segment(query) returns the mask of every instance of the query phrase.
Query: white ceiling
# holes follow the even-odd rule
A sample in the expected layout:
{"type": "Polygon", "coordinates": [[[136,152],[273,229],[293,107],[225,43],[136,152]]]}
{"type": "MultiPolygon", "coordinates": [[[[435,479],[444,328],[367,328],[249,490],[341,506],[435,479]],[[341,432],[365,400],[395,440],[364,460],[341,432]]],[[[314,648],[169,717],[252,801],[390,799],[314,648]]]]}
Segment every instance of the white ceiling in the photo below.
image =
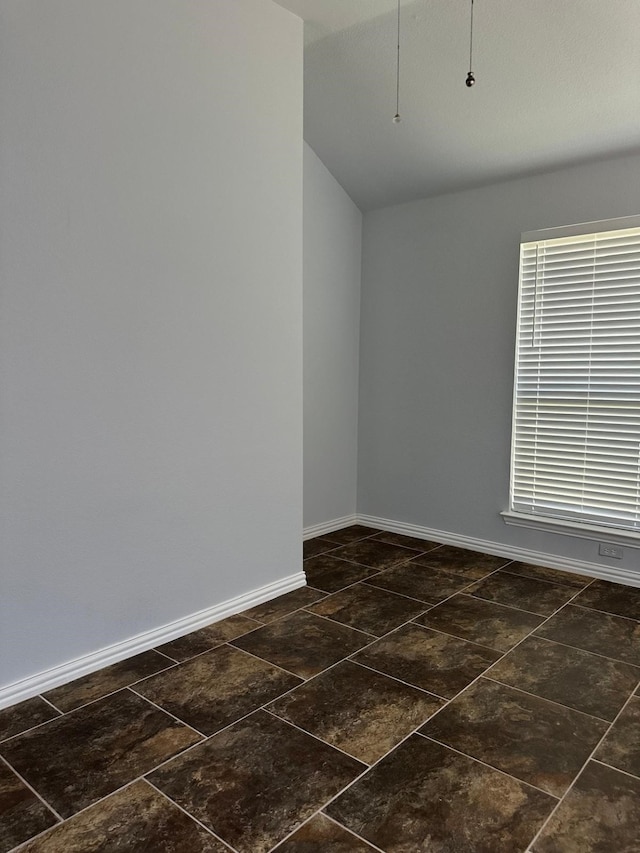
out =
{"type": "Polygon", "coordinates": [[[475,0],[474,69],[478,85],[467,90],[469,19],[470,0],[402,0],[401,105],[402,124],[395,125],[396,0],[277,0],[278,4],[305,18],[305,139],[363,210],[594,159],[640,150],[640,0],[475,0]]]}

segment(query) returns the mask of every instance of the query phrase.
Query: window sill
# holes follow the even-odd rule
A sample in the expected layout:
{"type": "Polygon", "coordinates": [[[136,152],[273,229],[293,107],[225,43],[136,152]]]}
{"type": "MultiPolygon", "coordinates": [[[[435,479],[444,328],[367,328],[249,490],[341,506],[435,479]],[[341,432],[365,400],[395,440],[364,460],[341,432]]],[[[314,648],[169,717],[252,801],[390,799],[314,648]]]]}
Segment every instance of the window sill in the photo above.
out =
{"type": "Polygon", "coordinates": [[[640,533],[617,530],[611,528],[558,519],[547,518],[508,511],[503,511],[501,514],[506,525],[515,526],[597,541],[636,548],[640,548],[640,533]]]}

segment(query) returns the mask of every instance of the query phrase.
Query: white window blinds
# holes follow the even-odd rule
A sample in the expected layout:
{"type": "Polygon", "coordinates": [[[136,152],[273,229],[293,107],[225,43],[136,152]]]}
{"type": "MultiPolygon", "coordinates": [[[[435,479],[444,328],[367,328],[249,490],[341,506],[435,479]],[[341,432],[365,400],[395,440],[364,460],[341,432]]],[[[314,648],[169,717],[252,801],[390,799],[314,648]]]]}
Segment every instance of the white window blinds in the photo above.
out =
{"type": "Polygon", "coordinates": [[[640,221],[636,218],[615,223],[589,223],[590,233],[580,233],[586,226],[579,226],[558,237],[556,229],[541,234],[554,235],[542,240],[524,234],[521,248],[511,480],[511,511],[640,532],[640,221]]]}

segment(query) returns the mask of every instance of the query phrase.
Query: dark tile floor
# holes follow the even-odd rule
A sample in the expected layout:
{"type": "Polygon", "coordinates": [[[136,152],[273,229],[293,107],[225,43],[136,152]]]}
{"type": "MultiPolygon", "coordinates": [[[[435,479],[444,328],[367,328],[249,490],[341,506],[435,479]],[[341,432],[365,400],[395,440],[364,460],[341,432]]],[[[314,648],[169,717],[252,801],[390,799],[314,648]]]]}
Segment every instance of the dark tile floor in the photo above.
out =
{"type": "Polygon", "coordinates": [[[640,589],[355,525],[303,543],[308,586],[0,712],[0,853],[306,853],[640,853],[640,589]]]}

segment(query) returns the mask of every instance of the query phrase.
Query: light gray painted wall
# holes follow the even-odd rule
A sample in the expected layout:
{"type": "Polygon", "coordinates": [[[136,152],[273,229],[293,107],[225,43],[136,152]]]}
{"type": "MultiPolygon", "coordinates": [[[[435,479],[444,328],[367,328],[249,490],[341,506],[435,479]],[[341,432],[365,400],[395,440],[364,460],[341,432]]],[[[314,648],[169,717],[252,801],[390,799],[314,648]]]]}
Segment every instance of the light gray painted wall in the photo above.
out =
{"type": "Polygon", "coordinates": [[[2,278],[0,388],[2,402],[0,504],[2,570],[0,580],[0,686],[201,610],[300,570],[302,506],[302,22],[266,0],[4,0],[1,13],[0,85],[2,278]]]}
{"type": "Polygon", "coordinates": [[[362,214],[309,146],[305,144],[304,155],[304,523],[306,527],[354,514],[356,510],[359,332],[362,214]]]}
{"type": "MultiPolygon", "coordinates": [[[[617,159],[376,211],[364,216],[359,455],[359,512],[538,551],[620,566],[620,562],[598,558],[595,542],[505,526],[499,514],[507,505],[520,232],[640,213],[640,156],[617,159]]],[[[623,568],[640,569],[639,551],[626,548],[623,568]]]]}

